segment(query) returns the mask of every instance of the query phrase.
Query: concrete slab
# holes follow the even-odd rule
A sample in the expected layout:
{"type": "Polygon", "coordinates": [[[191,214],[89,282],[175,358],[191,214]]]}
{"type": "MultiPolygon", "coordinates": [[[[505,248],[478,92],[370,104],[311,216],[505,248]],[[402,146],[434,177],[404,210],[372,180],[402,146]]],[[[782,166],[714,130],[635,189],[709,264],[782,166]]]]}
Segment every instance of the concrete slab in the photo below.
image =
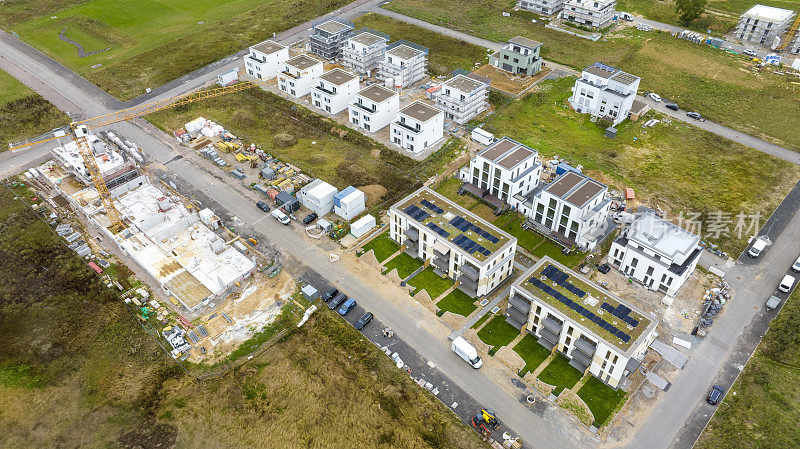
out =
{"type": "Polygon", "coordinates": [[[690,358],[671,346],[658,340],[654,340],[650,347],[660,354],[667,361],[671,364],[680,369],[684,367],[690,358]]]}

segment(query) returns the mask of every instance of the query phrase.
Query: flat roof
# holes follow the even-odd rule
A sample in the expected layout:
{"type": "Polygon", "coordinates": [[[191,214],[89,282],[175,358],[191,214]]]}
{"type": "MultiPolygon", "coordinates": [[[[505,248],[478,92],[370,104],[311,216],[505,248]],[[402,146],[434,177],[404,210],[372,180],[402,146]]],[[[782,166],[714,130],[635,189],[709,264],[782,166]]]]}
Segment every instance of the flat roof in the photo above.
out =
{"type": "Polygon", "coordinates": [[[629,85],[634,83],[636,81],[640,79],[636,76],[623,71],[619,71],[610,78],[615,81],[616,81],[625,85],[629,85]]]}
{"type": "Polygon", "coordinates": [[[377,84],[374,84],[360,91],[358,94],[363,97],[376,103],[380,103],[394,96],[397,96],[398,94],[377,84]]]}
{"type": "Polygon", "coordinates": [[[315,26],[314,28],[324,31],[330,34],[336,34],[352,29],[352,27],[341,23],[335,20],[331,20],[315,26]]]}
{"type": "Polygon", "coordinates": [[[565,199],[569,202],[576,205],[581,206],[585,204],[599,193],[604,190],[605,187],[593,180],[586,178],[586,181],[582,183],[579,187],[573,190],[565,199]]]}
{"type": "Polygon", "coordinates": [[[286,46],[280,44],[270,40],[262,42],[251,47],[251,48],[264,54],[271,54],[286,48],[286,46]]]}
{"type": "Polygon", "coordinates": [[[527,48],[534,49],[542,45],[540,42],[527,38],[521,36],[517,36],[509,40],[509,42],[518,45],[522,46],[527,48]]]}
{"type": "Polygon", "coordinates": [[[571,320],[599,338],[624,352],[628,351],[646,331],[657,324],[635,307],[547,256],[545,256],[517,280],[514,285],[537,298],[563,314],[571,320]]]}
{"type": "Polygon", "coordinates": [[[400,113],[408,116],[420,122],[425,122],[443,113],[442,111],[426,104],[420,101],[416,101],[400,110],[400,113]]]}
{"type": "Polygon", "coordinates": [[[782,22],[790,19],[794,13],[792,10],[768,6],[760,4],[757,4],[744,13],[743,16],[755,18],[773,22],[782,22]]]}
{"type": "Polygon", "coordinates": [[[589,73],[599,76],[603,78],[609,78],[619,71],[621,69],[597,62],[583,70],[589,73]]]}
{"type": "Polygon", "coordinates": [[[577,173],[573,171],[568,171],[563,173],[547,186],[543,190],[570,203],[581,208],[592,199],[602,192],[606,190],[607,186],[582,174],[577,173]]]}
{"type": "Polygon", "coordinates": [[[367,31],[365,31],[355,36],[350,38],[349,40],[360,43],[360,44],[368,46],[376,43],[382,41],[389,42],[386,38],[374,34],[367,31]]]}
{"type": "Polygon", "coordinates": [[[428,188],[423,187],[394,205],[392,209],[406,216],[420,225],[429,229],[480,262],[486,261],[490,256],[516,239],[478,216],[428,188]]]}
{"type": "Polygon", "coordinates": [[[347,82],[357,78],[357,76],[338,68],[333,68],[335,69],[330,70],[319,77],[321,79],[330,83],[337,85],[341,85],[347,82]]]}
{"type": "Polygon", "coordinates": [[[296,68],[302,70],[312,67],[318,64],[322,64],[322,62],[305,54],[302,54],[290,59],[285,64],[296,68]]]}
{"type": "Polygon", "coordinates": [[[699,243],[700,237],[662,218],[658,217],[650,211],[637,217],[629,226],[626,232],[626,236],[629,240],[637,242],[643,245],[669,257],[674,257],[678,254],[689,254],[699,243]]]}
{"type": "Polygon", "coordinates": [[[403,59],[411,59],[416,56],[425,52],[415,49],[409,46],[405,45],[399,45],[387,51],[386,53],[399,57],[403,59]]]}
{"type": "Polygon", "coordinates": [[[486,86],[487,84],[474,79],[468,77],[464,75],[458,75],[452,78],[451,78],[443,84],[464,92],[471,92],[481,87],[482,86],[486,86]]]}
{"type": "Polygon", "coordinates": [[[507,169],[511,169],[528,158],[536,156],[539,152],[525,145],[515,141],[507,137],[503,137],[478,154],[481,156],[507,169]]]}

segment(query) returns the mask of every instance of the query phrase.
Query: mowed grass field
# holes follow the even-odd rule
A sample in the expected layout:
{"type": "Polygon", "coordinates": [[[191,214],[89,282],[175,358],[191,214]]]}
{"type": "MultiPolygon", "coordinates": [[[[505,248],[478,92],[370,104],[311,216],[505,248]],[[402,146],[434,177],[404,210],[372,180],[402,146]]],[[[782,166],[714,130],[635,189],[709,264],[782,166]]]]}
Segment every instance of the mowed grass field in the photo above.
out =
{"type": "Polygon", "coordinates": [[[116,296],[110,292],[84,263],[60,243],[53,232],[0,185],[0,311],[0,427],[4,432],[0,447],[38,448],[67,446],[72,447],[212,448],[239,447],[294,448],[298,447],[445,448],[471,449],[487,447],[474,431],[459,421],[445,406],[417,385],[378,349],[332,311],[318,312],[311,320],[244,365],[218,377],[201,382],[186,374],[142,329],[116,296]]]}
{"type": "MultiPolygon", "coordinates": [[[[144,93],[146,88],[154,88],[272,36],[274,32],[280,32],[347,4],[350,0],[272,0],[268,2],[253,0],[92,0],[61,9],[41,9],[38,16],[25,21],[8,24],[23,40],[79,73],[119,99],[126,100],[144,93]],[[66,27],[65,36],[82,44],[87,52],[110,49],[101,53],[81,58],[74,46],[59,39],[59,33],[66,27]]],[[[44,0],[41,5],[55,7],[52,1],[44,0]]],[[[30,14],[21,18],[28,19],[30,14]]]]}
{"type": "MultiPolygon", "coordinates": [[[[661,123],[652,128],[644,129],[637,123],[626,121],[620,126],[618,136],[613,140],[605,137],[602,129],[590,122],[588,116],[572,112],[567,103],[573,78],[542,82],[539,90],[521,100],[512,102],[489,119],[483,127],[498,136],[509,136],[537,149],[544,156],[559,155],[584,166],[592,175],[616,188],[633,187],[638,194],[668,208],[668,214],[700,212],[705,220],[715,211],[726,212],[735,224],[737,214],[759,211],[765,220],[800,177],[800,167],[676,121],[669,124],[661,123]]],[[[747,237],[708,235],[702,230],[703,237],[716,243],[725,251],[735,255],[745,246],[747,237]]],[[[733,235],[733,223],[729,229],[733,235]]]]}
{"type": "Polygon", "coordinates": [[[545,43],[541,49],[543,58],[581,70],[597,61],[613,65],[641,77],[640,91],[654,91],[678,103],[682,108],[698,111],[708,118],[747,133],[799,151],[800,141],[796,119],[800,114],[800,85],[792,84],[788,78],[768,71],[756,74],[750,72],[752,64],[743,57],[729,54],[713,48],[674,38],[667,33],[639,31],[633,28],[613,32],[597,43],[545,28],[542,23],[532,24],[527,15],[515,13],[508,17],[503,17],[500,11],[511,11],[513,2],[502,0],[443,0],[432,2],[421,0],[394,0],[386,8],[433,23],[499,42],[520,35],[545,43]]]}
{"type": "Polygon", "coordinates": [[[0,152],[5,151],[8,147],[9,142],[22,138],[31,137],[69,123],[69,117],[19,81],[4,71],[0,70],[0,152]]]}

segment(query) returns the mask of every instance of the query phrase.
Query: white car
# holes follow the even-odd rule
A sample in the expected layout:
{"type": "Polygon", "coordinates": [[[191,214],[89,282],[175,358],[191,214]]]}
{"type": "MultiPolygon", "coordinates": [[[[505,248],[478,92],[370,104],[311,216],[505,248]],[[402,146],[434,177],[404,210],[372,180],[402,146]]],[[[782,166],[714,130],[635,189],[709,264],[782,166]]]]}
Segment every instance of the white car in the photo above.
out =
{"type": "Polygon", "coordinates": [[[791,269],[795,272],[800,272],[800,257],[798,257],[791,267],[791,269]]]}
{"type": "Polygon", "coordinates": [[[780,283],[777,289],[783,292],[788,293],[794,285],[795,279],[793,276],[789,275],[785,275],[780,283]]]}
{"type": "Polygon", "coordinates": [[[658,94],[654,93],[650,93],[649,96],[651,99],[657,102],[661,102],[662,100],[660,96],[658,94]]]}

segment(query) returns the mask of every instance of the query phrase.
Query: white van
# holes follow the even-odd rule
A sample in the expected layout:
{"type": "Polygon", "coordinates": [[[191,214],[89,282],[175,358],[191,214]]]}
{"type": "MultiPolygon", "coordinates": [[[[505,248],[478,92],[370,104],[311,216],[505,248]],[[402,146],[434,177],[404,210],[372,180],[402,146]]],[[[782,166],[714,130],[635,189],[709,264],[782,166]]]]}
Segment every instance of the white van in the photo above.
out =
{"type": "Polygon", "coordinates": [[[767,239],[763,236],[759,236],[754,242],[748,252],[748,256],[755,258],[759,257],[767,245],[767,239]]]}
{"type": "Polygon", "coordinates": [[[279,222],[284,225],[288,225],[290,222],[290,218],[278,208],[276,208],[272,213],[273,217],[279,222]]]}
{"type": "Polygon", "coordinates": [[[482,361],[478,355],[475,347],[470,344],[462,337],[458,337],[452,341],[451,350],[477,370],[482,366],[482,361]]]}
{"type": "Polygon", "coordinates": [[[789,275],[785,275],[780,283],[778,287],[778,290],[787,293],[791,290],[795,282],[795,278],[793,276],[789,275]]]}

